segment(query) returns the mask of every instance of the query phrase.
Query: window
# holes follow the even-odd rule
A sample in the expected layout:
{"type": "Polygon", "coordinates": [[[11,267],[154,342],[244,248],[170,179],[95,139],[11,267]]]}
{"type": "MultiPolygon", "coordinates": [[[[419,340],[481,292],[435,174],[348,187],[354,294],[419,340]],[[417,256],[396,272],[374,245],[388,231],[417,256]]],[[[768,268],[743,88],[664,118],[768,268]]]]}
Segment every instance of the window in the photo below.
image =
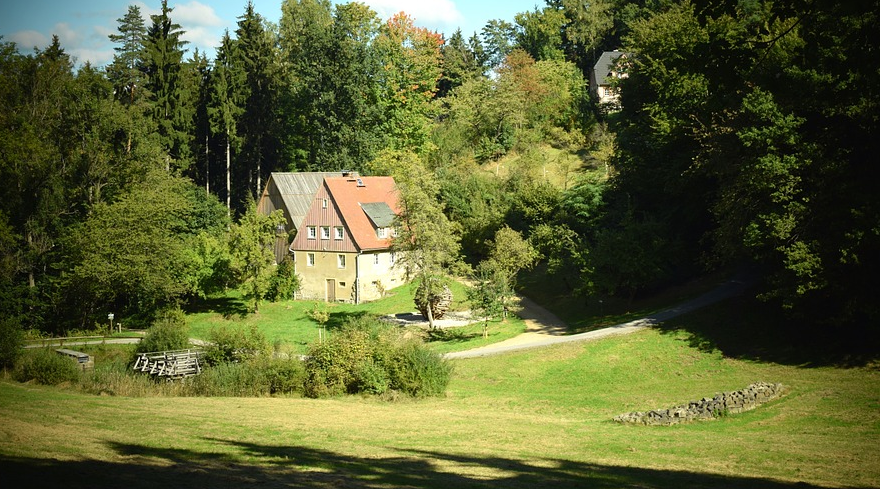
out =
{"type": "Polygon", "coordinates": [[[379,265],[379,254],[377,253],[373,255],[373,261],[374,265],[379,265]]]}
{"type": "Polygon", "coordinates": [[[322,198],[322,208],[326,209],[328,206],[328,199],[324,198],[323,200],[322,198]]]}
{"type": "Polygon", "coordinates": [[[346,282],[338,282],[339,287],[346,287],[346,282]]]}
{"type": "Polygon", "coordinates": [[[346,256],[343,254],[338,254],[337,257],[338,264],[338,268],[343,269],[346,267],[346,256]]]}
{"type": "Polygon", "coordinates": [[[307,235],[308,239],[316,239],[317,235],[316,227],[314,226],[308,226],[307,229],[307,235]]]}
{"type": "Polygon", "coordinates": [[[329,240],[330,238],[330,230],[329,226],[322,226],[321,229],[321,239],[325,240],[329,240]]]}
{"type": "Polygon", "coordinates": [[[336,240],[342,240],[344,235],[343,229],[344,228],[339,226],[334,228],[335,233],[334,234],[336,240]]]}
{"type": "Polygon", "coordinates": [[[387,236],[387,228],[383,227],[377,229],[377,234],[378,238],[386,238],[387,236]]]}
{"type": "Polygon", "coordinates": [[[313,253],[307,253],[307,266],[311,267],[315,265],[315,254],[313,253]]]}

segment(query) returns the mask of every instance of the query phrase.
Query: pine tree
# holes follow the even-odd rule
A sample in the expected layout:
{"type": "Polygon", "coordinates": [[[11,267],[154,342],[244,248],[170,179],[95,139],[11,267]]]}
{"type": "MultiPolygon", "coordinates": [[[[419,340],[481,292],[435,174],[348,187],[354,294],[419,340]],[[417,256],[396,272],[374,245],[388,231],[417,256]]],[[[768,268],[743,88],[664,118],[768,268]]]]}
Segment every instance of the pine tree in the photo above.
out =
{"type": "Polygon", "coordinates": [[[145,59],[143,70],[148,80],[147,84],[153,103],[153,119],[156,121],[161,142],[167,153],[165,169],[170,171],[173,160],[175,168],[186,169],[191,164],[189,127],[191,120],[187,99],[182,89],[181,75],[184,47],[187,42],[181,39],[183,32],[179,24],[174,23],[169,16],[173,9],[167,7],[167,0],[163,0],[160,14],[151,16],[152,23],[144,43],[145,59]]]}
{"type": "Polygon", "coordinates": [[[240,184],[246,184],[251,197],[256,199],[262,191],[262,186],[269,173],[274,170],[277,164],[278,145],[276,112],[277,108],[278,70],[275,62],[274,41],[271,33],[264,28],[262,17],[255,12],[253,3],[249,2],[243,15],[239,18],[236,32],[238,48],[237,53],[245,73],[244,98],[243,110],[238,127],[239,135],[242,141],[241,160],[249,163],[251,167],[239,167],[247,173],[245,177],[242,173],[240,184]]]}
{"type": "Polygon", "coordinates": [[[238,135],[238,122],[242,112],[243,97],[241,93],[241,88],[244,84],[243,71],[237,63],[239,58],[236,53],[237,44],[229,35],[228,30],[224,35],[218,48],[211,79],[210,96],[210,103],[207,111],[212,134],[222,136],[225,156],[225,173],[226,203],[227,211],[231,216],[232,180],[232,157],[233,151],[237,152],[240,142],[238,135]]]}

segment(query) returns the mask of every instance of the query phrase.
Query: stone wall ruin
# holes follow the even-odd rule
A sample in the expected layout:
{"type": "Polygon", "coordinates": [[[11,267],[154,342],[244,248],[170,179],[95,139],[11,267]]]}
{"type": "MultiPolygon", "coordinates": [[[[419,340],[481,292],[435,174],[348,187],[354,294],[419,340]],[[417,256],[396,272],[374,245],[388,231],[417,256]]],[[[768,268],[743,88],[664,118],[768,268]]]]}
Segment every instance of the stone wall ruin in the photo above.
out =
{"type": "Polygon", "coordinates": [[[691,401],[687,404],[664,409],[641,412],[632,412],[615,416],[613,420],[622,423],[640,424],[654,426],[664,426],[688,422],[696,420],[707,420],[733,413],[738,413],[753,409],[762,404],[780,397],[785,393],[786,389],[781,383],[774,383],[756,382],[741,390],[716,394],[713,398],[704,398],[698,401],[691,401]]]}

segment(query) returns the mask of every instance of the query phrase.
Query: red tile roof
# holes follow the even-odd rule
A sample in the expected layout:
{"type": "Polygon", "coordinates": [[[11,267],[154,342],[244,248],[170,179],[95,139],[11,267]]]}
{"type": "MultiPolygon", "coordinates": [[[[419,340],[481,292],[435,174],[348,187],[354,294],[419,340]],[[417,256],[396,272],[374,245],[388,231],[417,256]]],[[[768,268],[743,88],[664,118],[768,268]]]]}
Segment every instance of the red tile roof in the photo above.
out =
{"type": "Polygon", "coordinates": [[[376,230],[366,212],[361,208],[361,204],[383,202],[387,204],[396,214],[400,213],[397,190],[393,177],[327,177],[323,182],[336,205],[356,245],[359,250],[387,249],[391,244],[391,231],[387,238],[379,239],[376,230]]]}

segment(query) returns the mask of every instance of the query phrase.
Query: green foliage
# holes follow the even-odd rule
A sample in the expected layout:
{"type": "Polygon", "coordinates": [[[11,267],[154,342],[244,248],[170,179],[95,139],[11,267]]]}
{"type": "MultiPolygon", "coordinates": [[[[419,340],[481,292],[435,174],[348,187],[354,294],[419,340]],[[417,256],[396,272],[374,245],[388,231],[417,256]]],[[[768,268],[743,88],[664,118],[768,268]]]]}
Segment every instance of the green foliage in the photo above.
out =
{"type": "Polygon", "coordinates": [[[330,312],[328,306],[326,302],[315,302],[313,307],[308,312],[308,316],[314,321],[318,323],[322,327],[326,325],[330,318],[330,312]]]}
{"type": "Polygon", "coordinates": [[[113,307],[121,316],[149,322],[156,311],[189,295],[202,295],[218,286],[225,264],[223,248],[219,237],[226,220],[219,203],[212,197],[206,197],[188,181],[154,169],[142,181],[131,184],[115,202],[97,204],[87,220],[74,228],[65,244],[73,253],[67,266],[71,270],[62,285],[71,296],[71,310],[79,316],[113,307]]]}
{"type": "Polygon", "coordinates": [[[12,368],[21,354],[21,350],[24,343],[24,334],[18,322],[11,318],[4,318],[0,320],[0,369],[12,368]]]}
{"type": "Polygon", "coordinates": [[[268,395],[270,391],[269,382],[264,371],[249,362],[243,363],[221,363],[204,369],[202,373],[188,381],[188,388],[192,395],[210,397],[258,397],[268,395]]]}
{"type": "Polygon", "coordinates": [[[225,363],[239,363],[258,358],[269,354],[270,346],[263,332],[255,325],[251,325],[249,328],[220,326],[212,329],[209,335],[209,344],[206,348],[205,357],[206,362],[211,365],[219,365],[225,363]]]}
{"type": "Polygon", "coordinates": [[[436,396],[442,394],[448,384],[452,366],[424,345],[413,340],[403,338],[398,330],[392,326],[368,318],[349,322],[338,331],[334,331],[329,341],[311,346],[305,365],[307,376],[304,387],[304,394],[310,397],[322,397],[358,393],[381,394],[391,391],[398,391],[414,397],[436,396]]]}
{"type": "Polygon", "coordinates": [[[185,349],[190,347],[189,335],[185,314],[179,309],[169,309],[162,312],[147,332],[143,339],[138,344],[134,354],[152,352],[156,352],[180,350],[185,349]]]}
{"type": "Polygon", "coordinates": [[[75,382],[79,379],[81,371],[79,365],[68,357],[58,354],[52,349],[35,349],[29,351],[18,360],[12,377],[19,382],[26,382],[33,381],[39,384],[48,385],[56,385],[67,382],[75,382]]]}
{"type": "MultiPolygon", "coordinates": [[[[394,175],[397,186],[401,211],[395,226],[397,233],[393,241],[393,248],[399,257],[395,266],[403,267],[408,277],[416,277],[425,288],[424,293],[428,296],[438,295],[443,284],[443,277],[460,270],[461,264],[459,253],[460,247],[459,226],[447,218],[443,211],[443,206],[438,200],[439,184],[435,176],[424,169],[417,155],[404,152],[391,155],[391,159],[399,169],[394,175]]],[[[429,321],[433,328],[433,318],[429,317],[429,321]]]]}
{"type": "Polygon", "coordinates": [[[289,300],[293,298],[295,293],[300,289],[300,282],[299,277],[295,272],[295,266],[290,256],[288,254],[276,268],[270,280],[269,288],[266,296],[270,301],[289,300]]]}
{"type": "Polygon", "coordinates": [[[259,312],[260,303],[269,291],[274,270],[274,260],[273,245],[276,238],[276,227],[284,222],[284,216],[282,210],[277,210],[272,214],[267,216],[258,212],[255,203],[251,202],[247,213],[242,216],[238,223],[234,224],[230,231],[230,239],[231,267],[245,297],[251,301],[251,309],[255,312],[259,312]]]}

